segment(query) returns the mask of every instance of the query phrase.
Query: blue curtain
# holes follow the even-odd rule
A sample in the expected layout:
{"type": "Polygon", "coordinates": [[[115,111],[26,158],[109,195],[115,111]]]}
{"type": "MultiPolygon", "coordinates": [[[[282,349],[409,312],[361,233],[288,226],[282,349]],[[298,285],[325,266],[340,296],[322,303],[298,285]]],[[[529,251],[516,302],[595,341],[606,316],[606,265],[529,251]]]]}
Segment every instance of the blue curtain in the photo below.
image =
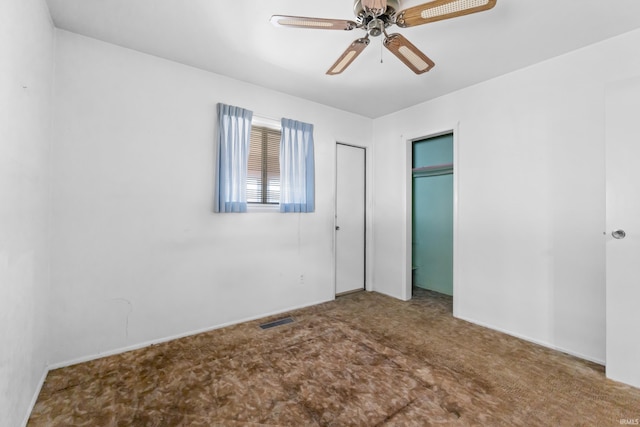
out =
{"type": "Polygon", "coordinates": [[[315,207],[314,198],[314,156],[313,125],[283,118],[282,122],[282,132],[280,150],[280,212],[313,212],[315,207]]]}
{"type": "Polygon", "coordinates": [[[246,182],[252,115],[251,111],[240,108],[219,103],[217,107],[218,120],[217,135],[217,158],[214,212],[246,212],[247,208],[246,195],[246,182]]]}

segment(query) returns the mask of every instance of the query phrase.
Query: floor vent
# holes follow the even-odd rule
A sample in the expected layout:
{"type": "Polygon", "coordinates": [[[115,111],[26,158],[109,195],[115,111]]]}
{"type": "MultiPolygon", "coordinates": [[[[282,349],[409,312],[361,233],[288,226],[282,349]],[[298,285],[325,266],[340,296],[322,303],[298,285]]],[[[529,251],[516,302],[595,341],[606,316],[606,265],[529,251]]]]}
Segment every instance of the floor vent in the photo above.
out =
{"type": "Polygon", "coordinates": [[[295,322],[294,321],[294,319],[290,317],[280,319],[270,322],[259,325],[261,329],[268,329],[279,326],[291,323],[295,322]]]}

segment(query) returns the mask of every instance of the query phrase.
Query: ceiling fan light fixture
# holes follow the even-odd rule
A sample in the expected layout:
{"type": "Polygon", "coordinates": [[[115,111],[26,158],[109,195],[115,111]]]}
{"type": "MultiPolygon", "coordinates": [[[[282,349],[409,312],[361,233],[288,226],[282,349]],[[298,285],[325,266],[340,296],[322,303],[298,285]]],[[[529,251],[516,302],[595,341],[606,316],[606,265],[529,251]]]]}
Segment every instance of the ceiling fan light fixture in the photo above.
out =
{"type": "Polygon", "coordinates": [[[366,29],[369,35],[375,37],[379,36],[383,33],[385,29],[385,25],[383,21],[377,18],[373,18],[367,25],[366,29]]]}
{"type": "Polygon", "coordinates": [[[387,0],[361,0],[362,6],[365,12],[375,17],[377,17],[385,13],[387,6],[387,0]]]}

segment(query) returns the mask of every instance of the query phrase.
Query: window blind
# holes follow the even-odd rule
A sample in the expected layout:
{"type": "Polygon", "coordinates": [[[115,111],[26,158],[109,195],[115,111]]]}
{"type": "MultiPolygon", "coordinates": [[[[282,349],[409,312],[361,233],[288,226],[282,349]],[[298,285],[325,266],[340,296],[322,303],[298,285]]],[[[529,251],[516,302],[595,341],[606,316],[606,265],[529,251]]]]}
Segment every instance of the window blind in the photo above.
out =
{"type": "Polygon", "coordinates": [[[274,204],[278,204],[280,196],[280,174],[279,159],[281,131],[265,127],[256,126],[252,126],[250,141],[250,148],[248,162],[247,185],[247,203],[274,204]]]}

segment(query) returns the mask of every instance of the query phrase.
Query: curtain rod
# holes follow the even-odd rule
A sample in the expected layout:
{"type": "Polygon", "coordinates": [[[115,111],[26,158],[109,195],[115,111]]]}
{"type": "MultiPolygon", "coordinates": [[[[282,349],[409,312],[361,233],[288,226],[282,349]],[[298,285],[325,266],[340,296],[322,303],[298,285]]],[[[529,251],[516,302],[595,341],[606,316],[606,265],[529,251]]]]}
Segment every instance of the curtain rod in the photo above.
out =
{"type": "Polygon", "coordinates": [[[270,128],[276,130],[281,130],[281,120],[268,117],[257,114],[254,114],[253,117],[252,122],[259,126],[270,128]]]}
{"type": "Polygon", "coordinates": [[[254,113],[253,117],[258,119],[262,119],[276,122],[280,123],[281,122],[281,118],[275,118],[264,115],[258,113],[254,113]]]}

